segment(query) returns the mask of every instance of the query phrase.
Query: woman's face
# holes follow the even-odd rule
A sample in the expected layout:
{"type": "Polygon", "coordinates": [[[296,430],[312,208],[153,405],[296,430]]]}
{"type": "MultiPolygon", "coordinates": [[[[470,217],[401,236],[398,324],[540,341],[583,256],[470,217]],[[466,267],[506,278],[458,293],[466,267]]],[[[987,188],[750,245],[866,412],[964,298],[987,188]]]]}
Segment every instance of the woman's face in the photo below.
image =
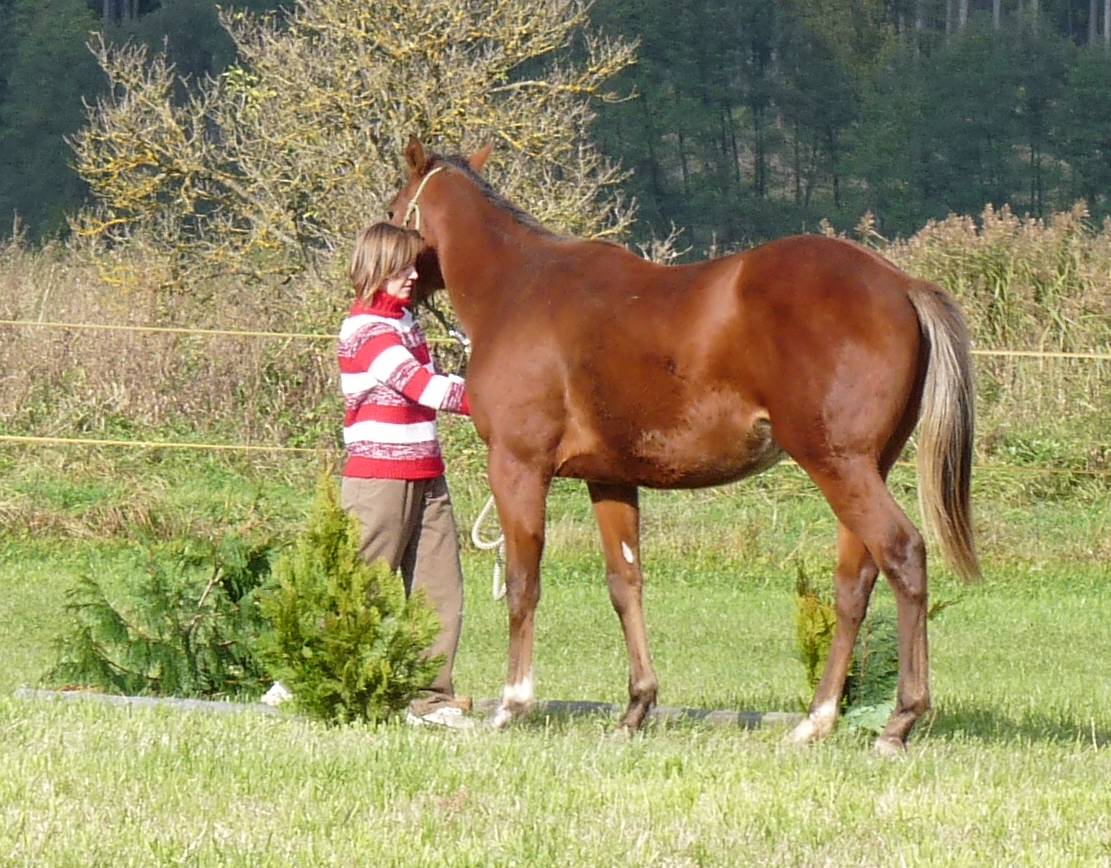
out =
{"type": "Polygon", "coordinates": [[[418,275],[415,265],[410,265],[385,281],[384,288],[387,294],[398,299],[409,300],[414,283],[418,275]]]}

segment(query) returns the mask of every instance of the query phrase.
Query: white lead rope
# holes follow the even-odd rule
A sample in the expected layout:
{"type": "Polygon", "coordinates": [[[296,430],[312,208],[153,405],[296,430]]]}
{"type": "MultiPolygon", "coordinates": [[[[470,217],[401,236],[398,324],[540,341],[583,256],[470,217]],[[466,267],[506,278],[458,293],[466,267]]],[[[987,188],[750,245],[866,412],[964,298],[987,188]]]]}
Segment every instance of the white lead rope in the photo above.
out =
{"type": "Polygon", "coordinates": [[[481,531],[495,502],[491,494],[472,527],[471,538],[475,546],[484,551],[496,549],[492,588],[492,594],[495,601],[503,599],[506,593],[506,588],[503,579],[506,555],[505,538],[503,533],[499,534],[497,538],[486,540],[481,538],[481,531]]]}

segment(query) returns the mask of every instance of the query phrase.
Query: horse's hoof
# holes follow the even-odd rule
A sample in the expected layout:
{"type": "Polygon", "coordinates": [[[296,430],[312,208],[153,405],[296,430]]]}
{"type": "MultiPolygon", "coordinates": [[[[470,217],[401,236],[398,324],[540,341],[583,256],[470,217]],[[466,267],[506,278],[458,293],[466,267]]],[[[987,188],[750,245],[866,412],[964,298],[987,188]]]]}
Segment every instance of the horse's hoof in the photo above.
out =
{"type": "Polygon", "coordinates": [[[879,736],[874,743],[874,750],[877,755],[889,759],[900,758],[906,755],[907,749],[905,742],[899,738],[887,736],[879,736]]]}
{"type": "Polygon", "coordinates": [[[496,731],[503,731],[508,727],[509,723],[514,719],[514,713],[504,706],[500,706],[490,720],[491,727],[496,731]]]}
{"type": "Polygon", "coordinates": [[[807,717],[798,724],[787,735],[785,740],[789,745],[801,747],[807,746],[824,737],[828,733],[823,733],[813,719],[807,717]]]}
{"type": "Polygon", "coordinates": [[[623,744],[632,740],[637,733],[622,723],[619,723],[617,727],[609,733],[608,740],[616,744],[623,744]]]}
{"type": "Polygon", "coordinates": [[[647,710],[634,712],[630,711],[625,713],[622,717],[618,725],[619,729],[627,733],[630,737],[641,731],[644,722],[647,717],[647,710]]]}

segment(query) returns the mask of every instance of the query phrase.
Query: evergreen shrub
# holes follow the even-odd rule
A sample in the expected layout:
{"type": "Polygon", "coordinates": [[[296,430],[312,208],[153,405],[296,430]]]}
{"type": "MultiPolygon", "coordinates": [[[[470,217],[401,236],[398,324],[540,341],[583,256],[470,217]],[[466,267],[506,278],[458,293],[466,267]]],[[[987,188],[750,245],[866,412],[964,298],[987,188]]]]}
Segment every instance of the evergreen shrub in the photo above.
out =
{"type": "MultiPolygon", "coordinates": [[[[869,613],[861,626],[855,646],[841,701],[844,723],[850,727],[880,733],[893,710],[898,671],[897,623],[888,613],[869,613]]],[[[812,694],[818,685],[828,657],[836,623],[835,604],[830,594],[815,587],[809,578],[803,565],[799,563],[796,587],[796,639],[799,658],[805,667],[807,682],[812,694]]]]}
{"type": "MultiPolygon", "coordinates": [[[[842,720],[849,727],[877,734],[881,733],[894,709],[898,680],[898,622],[890,612],[869,612],[862,624],[853,650],[853,654],[842,697],[842,720]]],[[[829,592],[818,589],[810,580],[803,565],[799,563],[796,587],[796,639],[799,658],[805,667],[807,680],[811,692],[817,688],[828,657],[836,622],[835,604],[829,592]]],[[[935,603],[928,611],[927,619],[932,620],[943,610],[958,601],[954,599],[935,603]]]]}
{"type": "Polygon", "coordinates": [[[443,659],[423,656],[439,629],[438,619],[419,592],[407,600],[400,577],[383,563],[367,566],[358,553],[359,524],[339,506],[337,486],[328,471],[320,477],[307,529],[275,567],[276,586],[262,597],[261,606],[272,628],[263,641],[263,652],[273,674],[292,692],[296,706],[308,715],[331,722],[379,721],[407,705],[410,699],[433,678],[443,659]]]}
{"type": "Polygon", "coordinates": [[[148,548],[146,575],[116,579],[84,575],[68,593],[66,607],[71,616],[71,629],[56,641],[58,661],[43,679],[53,685],[92,687],[115,693],[218,697],[258,694],[268,677],[256,650],[257,640],[266,627],[256,600],[270,573],[271,541],[230,533],[215,542],[184,541],[168,546],[148,548]]]}

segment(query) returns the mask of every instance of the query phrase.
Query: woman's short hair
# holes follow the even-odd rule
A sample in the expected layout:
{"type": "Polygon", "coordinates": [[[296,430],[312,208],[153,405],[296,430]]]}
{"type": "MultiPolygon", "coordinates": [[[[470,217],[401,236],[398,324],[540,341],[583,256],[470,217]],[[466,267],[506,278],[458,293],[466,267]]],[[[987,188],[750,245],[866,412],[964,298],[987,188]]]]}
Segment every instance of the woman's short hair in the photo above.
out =
{"type": "Polygon", "coordinates": [[[386,222],[379,222],[365,228],[356,236],[349,272],[349,276],[357,298],[369,297],[385,281],[413,264],[424,245],[423,239],[417,232],[386,222]]]}

